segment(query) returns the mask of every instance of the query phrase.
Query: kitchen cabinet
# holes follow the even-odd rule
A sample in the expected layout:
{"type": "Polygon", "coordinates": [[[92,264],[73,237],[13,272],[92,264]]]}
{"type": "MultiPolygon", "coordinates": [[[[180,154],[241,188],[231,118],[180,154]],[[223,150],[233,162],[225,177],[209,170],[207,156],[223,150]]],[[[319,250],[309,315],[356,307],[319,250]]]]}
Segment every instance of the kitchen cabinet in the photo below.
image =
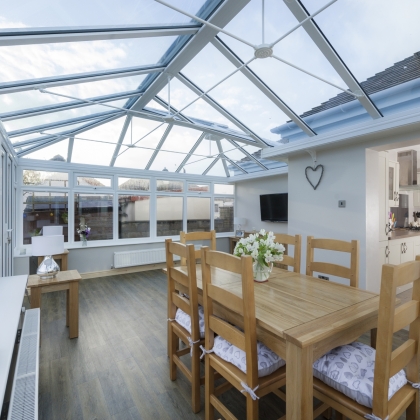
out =
{"type": "Polygon", "coordinates": [[[398,207],[399,203],[399,163],[392,161],[388,161],[388,203],[390,207],[398,207]]]}
{"type": "Polygon", "coordinates": [[[388,153],[384,152],[379,152],[378,170],[378,180],[380,188],[378,189],[379,195],[379,241],[387,241],[388,239],[389,206],[388,199],[388,159],[387,157],[388,153]]]}

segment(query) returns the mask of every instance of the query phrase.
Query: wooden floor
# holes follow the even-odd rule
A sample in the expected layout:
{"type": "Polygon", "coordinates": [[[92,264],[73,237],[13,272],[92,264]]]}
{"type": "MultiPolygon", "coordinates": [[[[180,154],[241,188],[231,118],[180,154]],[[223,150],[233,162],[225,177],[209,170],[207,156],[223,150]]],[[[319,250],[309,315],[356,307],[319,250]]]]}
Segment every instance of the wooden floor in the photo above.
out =
{"type": "MultiPolygon", "coordinates": [[[[70,340],[65,325],[65,292],[56,292],[42,295],[39,397],[39,420],[89,419],[133,420],[166,419],[171,420],[204,419],[204,409],[198,414],[193,414],[190,408],[190,386],[180,372],[176,382],[170,382],[168,371],[168,359],[166,355],[166,276],[159,270],[86,280],[80,281],[80,325],[79,338],[70,340]]],[[[277,419],[284,414],[285,404],[273,394],[260,399],[260,420],[277,419]]],[[[231,390],[224,396],[224,401],[239,419],[245,419],[245,398],[239,391],[231,390]]],[[[367,343],[369,337],[363,337],[367,343]]]]}

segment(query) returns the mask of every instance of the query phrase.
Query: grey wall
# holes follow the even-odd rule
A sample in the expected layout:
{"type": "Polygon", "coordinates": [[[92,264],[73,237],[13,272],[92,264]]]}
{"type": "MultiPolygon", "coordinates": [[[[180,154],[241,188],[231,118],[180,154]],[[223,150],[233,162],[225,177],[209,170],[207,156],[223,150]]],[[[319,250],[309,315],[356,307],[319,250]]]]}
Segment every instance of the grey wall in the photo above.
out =
{"type": "Polygon", "coordinates": [[[261,222],[259,196],[263,194],[278,193],[288,192],[288,175],[279,175],[259,179],[244,181],[236,183],[235,191],[236,199],[236,212],[235,216],[246,218],[248,223],[242,228],[247,231],[252,231],[254,226],[258,231],[263,228],[276,233],[287,233],[288,229],[288,223],[261,222]]]}
{"type": "MultiPolygon", "coordinates": [[[[89,242],[87,248],[81,248],[71,249],[68,258],[68,270],[77,269],[81,273],[87,273],[110,270],[113,263],[113,252],[119,252],[143,249],[149,249],[164,248],[164,243],[160,242],[161,243],[155,243],[132,245],[125,245],[102,247],[89,247],[89,242]]],[[[16,257],[14,260],[14,274],[16,275],[29,273],[29,257],[16,257]]],[[[217,241],[217,250],[225,252],[229,252],[229,243],[228,238],[219,238],[217,241]]],[[[202,245],[206,245],[205,240],[202,245]]]]}

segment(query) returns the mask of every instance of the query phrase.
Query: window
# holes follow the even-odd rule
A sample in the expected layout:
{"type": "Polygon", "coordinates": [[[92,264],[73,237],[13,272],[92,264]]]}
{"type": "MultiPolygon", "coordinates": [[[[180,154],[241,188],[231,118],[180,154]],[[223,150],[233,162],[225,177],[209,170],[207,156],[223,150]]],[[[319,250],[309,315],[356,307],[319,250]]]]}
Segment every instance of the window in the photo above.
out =
{"type": "Polygon", "coordinates": [[[74,196],[74,210],[75,214],[74,218],[75,228],[75,241],[80,241],[80,237],[76,231],[80,224],[85,224],[92,229],[91,230],[88,240],[106,240],[113,239],[113,195],[85,194],[76,193],[74,196]]]}
{"type": "Polygon", "coordinates": [[[77,176],[77,180],[76,185],[79,186],[89,187],[96,188],[108,188],[112,186],[111,178],[106,178],[83,176],[77,176]]]}
{"type": "Polygon", "coordinates": [[[157,196],[156,203],[157,232],[157,236],[164,236],[179,235],[179,232],[183,230],[183,197],[163,196],[157,196]]]}
{"type": "Polygon", "coordinates": [[[55,187],[68,187],[68,173],[60,172],[51,172],[32,170],[23,170],[23,184],[26,185],[42,186],[55,187]]]}
{"type": "Polygon", "coordinates": [[[219,205],[218,204],[214,204],[214,211],[215,213],[219,213],[219,205]]]}
{"type": "Polygon", "coordinates": [[[118,189],[121,190],[126,190],[145,191],[149,191],[150,189],[150,180],[148,179],[134,178],[127,178],[119,177],[118,180],[118,189]]]}
{"type": "Polygon", "coordinates": [[[214,225],[216,232],[233,232],[234,228],[233,222],[234,208],[234,199],[225,197],[214,197],[215,206],[214,221],[214,225]],[[216,212],[216,205],[218,210],[216,212]]]}
{"type": "Polygon", "coordinates": [[[63,226],[64,241],[68,243],[68,197],[67,193],[39,191],[23,191],[23,244],[31,244],[31,237],[36,236],[41,234],[41,229],[45,226],[63,226]]]}
{"type": "Polygon", "coordinates": [[[184,182],[182,181],[170,180],[157,180],[157,191],[162,192],[183,192],[184,188],[184,182]]]}
{"type": "Polygon", "coordinates": [[[132,195],[118,195],[119,210],[118,217],[119,221],[118,228],[118,238],[120,239],[150,237],[150,196],[132,195]]]}
{"type": "Polygon", "coordinates": [[[206,231],[210,231],[210,198],[202,197],[187,197],[187,232],[206,231]]]}
{"type": "Polygon", "coordinates": [[[191,192],[210,192],[210,185],[208,184],[189,183],[188,183],[188,191],[191,192]]]}
{"type": "Polygon", "coordinates": [[[235,191],[234,186],[235,185],[223,184],[215,184],[214,187],[214,193],[217,194],[231,194],[233,195],[235,191]]]}

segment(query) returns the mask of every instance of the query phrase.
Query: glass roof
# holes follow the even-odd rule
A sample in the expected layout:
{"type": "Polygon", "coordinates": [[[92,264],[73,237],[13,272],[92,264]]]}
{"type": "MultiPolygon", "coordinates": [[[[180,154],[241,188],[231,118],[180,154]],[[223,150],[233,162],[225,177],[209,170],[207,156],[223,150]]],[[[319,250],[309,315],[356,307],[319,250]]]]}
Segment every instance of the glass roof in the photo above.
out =
{"type": "Polygon", "coordinates": [[[418,0],[405,0],[402,4],[391,0],[371,0],[362,6],[351,0],[339,0],[322,10],[328,0],[251,0],[245,5],[233,0],[167,0],[169,7],[154,0],[127,1],[123,7],[109,0],[91,2],[50,0],[12,2],[7,0],[0,19],[0,119],[19,157],[139,169],[230,177],[282,168],[285,163],[261,159],[261,149],[299,140],[305,141],[318,135],[420,106],[420,27],[417,23],[420,7],[418,0]],[[204,25],[193,16],[218,24],[219,8],[228,23],[216,34],[198,30],[204,25]],[[310,14],[316,14],[303,26],[298,24],[310,14]],[[74,138],[73,147],[69,147],[69,138],[74,138]],[[181,9],[186,14],[173,10],[171,6],[181,9]]]}

